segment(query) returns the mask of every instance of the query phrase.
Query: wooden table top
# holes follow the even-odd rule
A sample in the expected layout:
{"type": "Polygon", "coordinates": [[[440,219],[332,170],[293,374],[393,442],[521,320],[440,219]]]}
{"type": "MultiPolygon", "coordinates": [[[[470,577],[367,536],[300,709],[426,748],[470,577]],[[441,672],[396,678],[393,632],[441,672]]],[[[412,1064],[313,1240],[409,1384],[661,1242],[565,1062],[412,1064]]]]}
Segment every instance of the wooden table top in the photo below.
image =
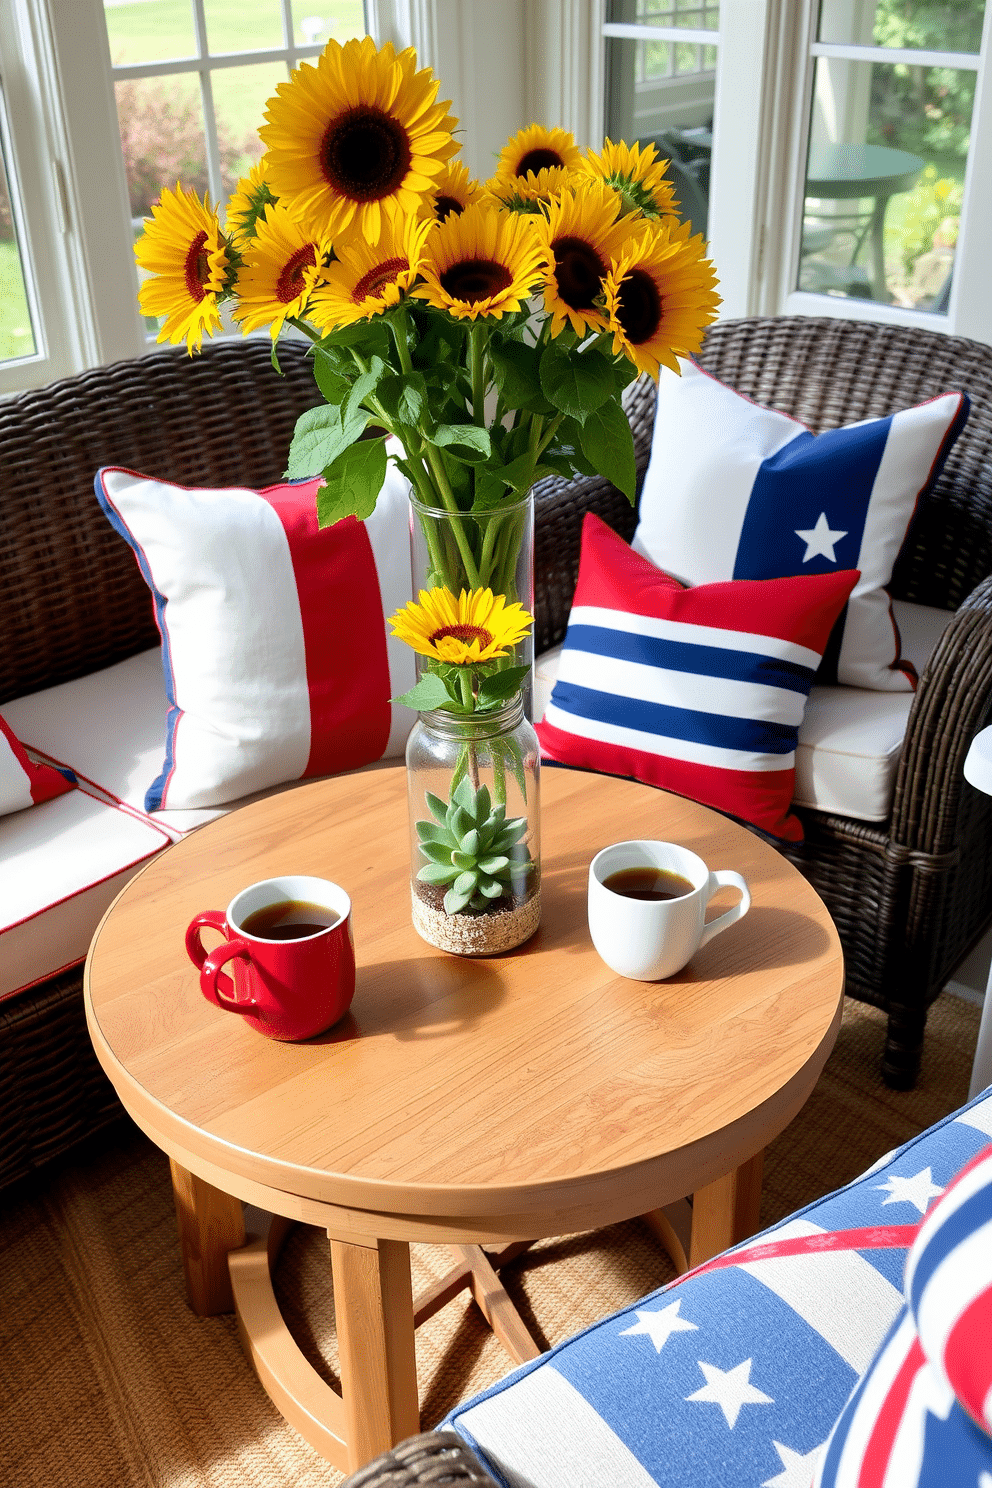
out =
{"type": "MultiPolygon", "coordinates": [[[[452,957],[423,943],[411,927],[405,770],[397,767],[310,783],[252,804],[200,829],[162,854],[126,886],[97,931],[86,967],[87,1015],[96,1050],[125,1105],[141,1126],[185,1157],[285,1193],[354,1210],[410,1216],[519,1216],[521,1234],[554,1234],[562,1217],[633,1214],[694,1190],[758,1152],[802,1106],[834,1042],[842,1002],[843,962],[837,934],[820,898],[788,862],[758,838],[705,808],[635,783],[554,768],[542,772],[543,923],[531,941],[498,959],[452,957]],[[185,925],[201,909],[223,909],[237,890],[266,876],[316,874],[340,882],[352,896],[358,974],[353,1009],[335,1029],[304,1044],[274,1042],[205,1001],[183,945],[185,925]],[[615,977],[592,948],[586,921],[587,865],[601,846],[632,836],[679,840],[715,868],[737,868],[750,883],[752,910],[703,948],[683,972],[664,983],[642,983],[615,977]]],[[[721,891],[710,917],[737,896],[721,891]]]]}

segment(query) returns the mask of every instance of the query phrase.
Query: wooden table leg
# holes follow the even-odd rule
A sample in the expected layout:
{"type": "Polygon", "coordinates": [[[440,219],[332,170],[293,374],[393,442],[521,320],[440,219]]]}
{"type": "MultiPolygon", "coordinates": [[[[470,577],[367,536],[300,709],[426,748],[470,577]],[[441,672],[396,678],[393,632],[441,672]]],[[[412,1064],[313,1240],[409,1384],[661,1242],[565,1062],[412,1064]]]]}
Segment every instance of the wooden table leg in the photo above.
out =
{"type": "Polygon", "coordinates": [[[694,1193],[689,1263],[693,1267],[754,1234],[759,1224],[763,1151],[756,1155],[728,1174],[694,1193]]]}
{"type": "Polygon", "coordinates": [[[245,1235],[242,1205],[239,1200],[217,1189],[170,1159],[173,1189],[188,1302],[197,1314],[205,1316],[234,1311],[234,1305],[227,1259],[228,1252],[244,1244],[245,1235]]]}
{"type": "Polygon", "coordinates": [[[420,1429],[412,1289],[409,1248],[405,1242],[381,1240],[371,1247],[330,1239],[342,1395],[347,1439],[348,1468],[351,1472],[420,1429]]]}

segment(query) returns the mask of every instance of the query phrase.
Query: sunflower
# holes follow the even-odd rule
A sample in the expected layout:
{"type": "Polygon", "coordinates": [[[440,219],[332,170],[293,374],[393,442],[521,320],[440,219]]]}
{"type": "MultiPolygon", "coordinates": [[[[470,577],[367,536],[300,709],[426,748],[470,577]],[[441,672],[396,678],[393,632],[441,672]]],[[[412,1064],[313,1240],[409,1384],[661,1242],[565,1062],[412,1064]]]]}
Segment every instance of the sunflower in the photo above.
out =
{"type": "Polygon", "coordinates": [[[576,183],[577,172],[563,166],[553,166],[519,177],[495,176],[486,183],[486,191],[497,198],[507,211],[540,215],[544,206],[551,202],[565,188],[576,183]]]}
{"type": "Polygon", "coordinates": [[[507,649],[524,638],[534,619],[517,601],[507,606],[504,595],[494,595],[490,589],[462,590],[457,599],[446,586],[419,591],[419,602],[410,601],[389,619],[394,634],[420,654],[448,664],[473,665],[507,655],[507,649]]]}
{"type": "Polygon", "coordinates": [[[378,314],[397,303],[417,277],[423,256],[425,240],[434,227],[434,218],[391,214],[385,218],[378,243],[373,245],[359,238],[341,248],[337,260],[324,269],[311,301],[310,320],[324,332],[378,314]]]}
{"type": "Polygon", "coordinates": [[[622,142],[614,144],[607,138],[600,153],[590,152],[583,163],[585,171],[595,177],[604,180],[622,196],[625,213],[639,211],[648,217],[674,215],[678,204],[674,196],[674,187],[664,174],[669,161],[656,159],[656,149],[652,142],[642,149],[637,143],[630,147],[622,142]]]}
{"type": "Polygon", "coordinates": [[[714,321],[721,298],[715,293],[716,279],[712,263],[703,257],[705,244],[702,235],[690,236],[691,225],[668,218],[657,224],[642,219],[631,225],[631,239],[621,259],[611,269],[605,280],[605,298],[610,328],[614,334],[614,354],[625,353],[639,370],[657,378],[660,362],[678,373],[677,357],[698,352],[705,327],[714,321]]]}
{"type": "Polygon", "coordinates": [[[225,232],[235,246],[242,248],[255,236],[257,221],[267,205],[274,204],[276,200],[269,186],[267,167],[264,158],[250,168],[248,176],[238,181],[237,186],[228,203],[225,221],[225,232]]]}
{"type": "Polygon", "coordinates": [[[272,191],[298,214],[311,220],[312,231],[336,239],[349,229],[375,244],[380,236],[383,205],[390,203],[411,215],[457,149],[451,133],[456,120],[447,113],[448,104],[434,102],[440,85],[428,68],[416,72],[416,55],[410,47],[397,56],[390,42],[377,51],[371,36],[341,44],[330,40],[315,67],[303,63],[287,83],[279,83],[266,111],[267,124],[258,131],[267,148],[266,162],[272,191]]]}
{"type": "Polygon", "coordinates": [[[151,276],[139,286],[139,304],[144,316],[167,318],[156,339],[177,344],[185,339],[189,353],[201,346],[204,332],[211,334],[222,325],[217,302],[232,276],[228,242],[220,230],[219,218],[205,194],[202,204],[194,191],[186,191],[177,183],[175,191],[164,188],[141,237],[135,246],[137,265],[151,276]]]}
{"type": "Polygon", "coordinates": [[[576,169],[582,166],[582,155],[571,133],[558,127],[549,130],[535,123],[520,131],[508,141],[501,151],[494,180],[511,180],[554,167],[576,169]]]}
{"type": "Polygon", "coordinates": [[[437,220],[443,222],[449,214],[460,215],[469,205],[485,196],[485,189],[476,181],[471,178],[467,167],[456,161],[449,161],[435,182],[432,191],[433,212],[437,220]]]}
{"type": "Polygon", "coordinates": [[[630,224],[618,221],[622,203],[617,193],[603,182],[588,182],[577,194],[567,190],[547,208],[546,216],[535,224],[535,230],[546,245],[548,261],[544,289],[545,308],[552,318],[550,330],[553,337],[559,334],[568,320],[577,335],[607,329],[607,319],[601,307],[604,281],[612,262],[620,257],[629,241],[630,224]]]}
{"type": "Polygon", "coordinates": [[[541,275],[545,251],[531,219],[503,212],[496,202],[487,198],[470,205],[460,216],[450,216],[427,237],[421,275],[425,282],[412,292],[459,319],[489,315],[500,319],[504,313],[517,310],[541,275]]]}
{"type": "Polygon", "coordinates": [[[244,261],[237,280],[238,304],[232,313],[246,334],[270,322],[273,341],[277,338],[286,320],[305,315],[310,295],[319,279],[324,261],[330,250],[330,242],[318,240],[280,203],[265,206],[255,225],[255,236],[244,245],[244,261]]]}

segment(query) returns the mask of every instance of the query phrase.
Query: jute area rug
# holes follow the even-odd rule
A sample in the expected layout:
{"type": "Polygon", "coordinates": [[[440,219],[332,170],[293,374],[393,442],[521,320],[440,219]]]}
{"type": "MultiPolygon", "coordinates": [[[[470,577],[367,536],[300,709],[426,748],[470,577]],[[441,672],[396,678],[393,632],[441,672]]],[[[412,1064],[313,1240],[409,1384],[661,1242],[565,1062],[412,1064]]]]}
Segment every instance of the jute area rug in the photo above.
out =
{"type": "MultiPolygon", "coordinates": [[[[132,1125],[124,1123],[54,1170],[0,1196],[0,1483],[5,1488],[307,1488],[340,1483],[342,1477],[287,1425],[258,1384],[242,1353],[232,1317],[198,1319],[185,1307],[167,1161],[132,1125]]],[[[849,1002],[837,1047],[807,1107],[767,1152],[762,1219],[766,1225],[855,1176],[887,1151],[965,1101],[979,1008],[945,993],[930,1012],[923,1078],[915,1092],[892,1093],[877,1075],[886,1019],[875,1010],[849,1002]]],[[[671,1265],[642,1222],[634,1220],[603,1231],[542,1242],[504,1274],[522,1310],[543,1340],[552,1344],[672,1278],[671,1265]]],[[[463,1293],[417,1333],[424,1429],[436,1424],[454,1404],[506,1374],[510,1363],[463,1293]]],[[[303,1350],[333,1380],[336,1364],[326,1236],[301,1227],[289,1238],[277,1275],[281,1306],[303,1350]]],[[[447,1256],[436,1246],[414,1249],[415,1292],[447,1269],[447,1256]]]]}

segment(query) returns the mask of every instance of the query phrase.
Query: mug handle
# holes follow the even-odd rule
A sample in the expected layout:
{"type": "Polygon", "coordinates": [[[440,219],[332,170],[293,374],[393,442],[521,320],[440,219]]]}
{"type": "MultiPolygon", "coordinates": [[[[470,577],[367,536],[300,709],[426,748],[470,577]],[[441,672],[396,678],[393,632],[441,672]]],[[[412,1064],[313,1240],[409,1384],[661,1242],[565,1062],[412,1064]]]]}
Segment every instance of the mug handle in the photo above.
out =
{"type": "Polygon", "coordinates": [[[747,884],[740,874],[732,870],[719,870],[710,873],[707,896],[707,904],[719,886],[728,885],[738,887],[742,896],[739,902],[726,912],[704,926],[699,945],[704,945],[716,935],[744,916],[750,907],[751,897],[747,884]]]}
{"type": "Polygon", "coordinates": [[[225,914],[220,911],[204,911],[194,917],[186,931],[185,944],[188,955],[200,972],[200,986],[205,997],[217,1006],[229,1011],[242,1011],[254,1009],[257,1005],[254,999],[238,1001],[234,981],[219,969],[223,964],[237,955],[248,956],[248,948],[243,941],[227,939],[227,923],[225,914]],[[224,936],[224,943],[208,954],[202,944],[201,932],[204,927],[214,928],[224,936]]]}

